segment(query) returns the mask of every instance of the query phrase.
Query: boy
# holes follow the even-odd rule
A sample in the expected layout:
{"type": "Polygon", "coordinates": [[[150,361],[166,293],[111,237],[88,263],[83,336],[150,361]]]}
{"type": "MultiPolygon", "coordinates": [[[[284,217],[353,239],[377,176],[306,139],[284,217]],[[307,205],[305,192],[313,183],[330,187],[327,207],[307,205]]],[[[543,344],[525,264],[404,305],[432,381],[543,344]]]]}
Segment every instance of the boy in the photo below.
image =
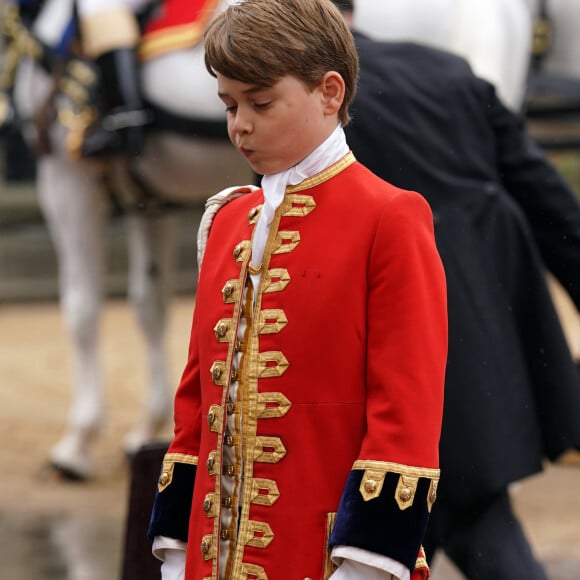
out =
{"type": "Polygon", "coordinates": [[[175,400],[175,436],[165,457],[150,527],[155,554],[163,560],[163,579],[182,578],[186,548],[185,579],[406,579],[428,577],[426,561],[417,557],[438,483],[438,452],[447,339],[444,273],[434,244],[432,214],[420,195],[392,187],[358,164],[348,149],[343,130],[357,81],[358,61],[352,36],[331,0],[248,0],[226,8],[205,30],[206,63],[227,110],[229,136],[257,174],[264,175],[261,189],[243,188],[223,193],[210,201],[222,203],[211,224],[201,223],[201,242],[209,229],[199,280],[188,359],[175,400]]]}

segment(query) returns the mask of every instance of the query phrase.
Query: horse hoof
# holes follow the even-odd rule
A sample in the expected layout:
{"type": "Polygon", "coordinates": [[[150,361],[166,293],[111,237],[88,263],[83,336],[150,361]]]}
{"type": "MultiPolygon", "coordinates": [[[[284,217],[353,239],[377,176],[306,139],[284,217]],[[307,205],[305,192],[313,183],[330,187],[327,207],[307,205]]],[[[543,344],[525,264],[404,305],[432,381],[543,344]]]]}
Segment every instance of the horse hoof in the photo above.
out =
{"type": "Polygon", "coordinates": [[[87,447],[84,441],[79,441],[78,438],[72,435],[67,435],[59,443],[52,448],[49,458],[49,464],[55,474],[59,474],[63,480],[70,481],[85,481],[93,478],[95,474],[95,464],[87,447]]]}
{"type": "Polygon", "coordinates": [[[88,473],[76,470],[76,469],[53,462],[49,462],[43,470],[41,474],[41,479],[50,480],[58,482],[83,483],[88,481],[92,478],[88,473]]]}

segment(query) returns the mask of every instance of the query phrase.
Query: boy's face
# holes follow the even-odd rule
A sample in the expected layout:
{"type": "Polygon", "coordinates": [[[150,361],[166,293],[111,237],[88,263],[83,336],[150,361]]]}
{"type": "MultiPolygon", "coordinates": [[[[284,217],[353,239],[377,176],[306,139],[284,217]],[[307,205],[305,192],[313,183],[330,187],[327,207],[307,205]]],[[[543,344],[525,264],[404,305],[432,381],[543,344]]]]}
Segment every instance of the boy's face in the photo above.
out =
{"type": "Polygon", "coordinates": [[[324,82],[312,91],[296,77],[287,75],[271,87],[267,88],[259,87],[234,80],[217,73],[219,96],[226,105],[228,132],[231,141],[246,158],[254,171],[259,174],[268,174],[280,172],[294,166],[302,160],[328,137],[338,124],[338,120],[333,103],[329,101],[328,93],[324,82]]]}

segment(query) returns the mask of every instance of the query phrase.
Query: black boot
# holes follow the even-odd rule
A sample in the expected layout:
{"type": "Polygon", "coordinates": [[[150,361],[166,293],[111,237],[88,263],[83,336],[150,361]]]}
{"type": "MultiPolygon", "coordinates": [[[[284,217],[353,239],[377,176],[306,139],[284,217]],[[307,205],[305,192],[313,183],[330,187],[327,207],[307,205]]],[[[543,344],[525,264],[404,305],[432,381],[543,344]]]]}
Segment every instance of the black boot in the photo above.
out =
{"type": "Polygon", "coordinates": [[[82,156],[100,156],[124,154],[135,156],[141,153],[143,146],[145,127],[152,119],[152,113],[144,108],[142,100],[138,64],[134,48],[124,48],[105,53],[95,60],[100,77],[99,81],[102,101],[101,106],[101,116],[86,130],[81,149],[82,156]]]}

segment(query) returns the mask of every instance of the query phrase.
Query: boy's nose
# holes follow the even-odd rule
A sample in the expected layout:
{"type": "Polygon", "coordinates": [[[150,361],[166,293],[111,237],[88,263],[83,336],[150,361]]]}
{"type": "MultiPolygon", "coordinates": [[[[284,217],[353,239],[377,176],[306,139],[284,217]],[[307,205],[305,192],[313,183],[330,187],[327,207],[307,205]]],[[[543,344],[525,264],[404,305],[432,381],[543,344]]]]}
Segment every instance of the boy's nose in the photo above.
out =
{"type": "Polygon", "coordinates": [[[242,112],[238,109],[234,118],[233,123],[233,127],[234,131],[241,134],[250,132],[251,128],[251,122],[248,116],[242,112]]]}

